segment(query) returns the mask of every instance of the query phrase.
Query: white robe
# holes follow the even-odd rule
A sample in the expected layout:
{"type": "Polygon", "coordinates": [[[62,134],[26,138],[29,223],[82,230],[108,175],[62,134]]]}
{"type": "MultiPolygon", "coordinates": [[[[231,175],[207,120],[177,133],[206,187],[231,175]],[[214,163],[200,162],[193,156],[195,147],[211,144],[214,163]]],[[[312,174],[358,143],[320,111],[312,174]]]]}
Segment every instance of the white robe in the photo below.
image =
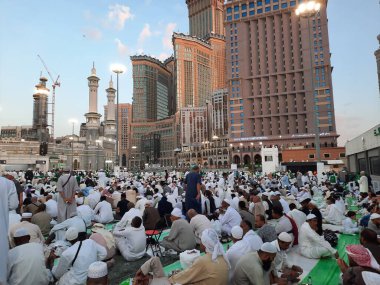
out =
{"type": "Polygon", "coordinates": [[[343,226],[343,233],[346,234],[354,234],[359,232],[359,228],[358,227],[357,222],[353,221],[351,218],[347,217],[348,218],[344,219],[342,224],[343,226]]]}
{"type": "Polygon", "coordinates": [[[61,240],[65,240],[65,234],[68,228],[73,227],[75,227],[78,231],[79,232],[86,232],[86,225],[84,220],[78,216],[74,216],[74,217],[68,219],[63,222],[56,225],[51,229],[50,234],[55,233],[56,237],[55,238],[56,241],[61,240]]]}
{"type": "Polygon", "coordinates": [[[131,224],[132,219],[137,216],[141,218],[142,220],[142,215],[141,211],[135,208],[131,208],[130,210],[125,213],[120,221],[120,222],[117,223],[115,227],[115,231],[119,231],[124,229],[131,224]]]}
{"type": "Polygon", "coordinates": [[[133,261],[137,260],[141,258],[145,255],[146,249],[146,240],[145,229],[142,225],[140,228],[135,228],[131,226],[127,226],[125,230],[119,231],[114,231],[115,240],[117,246],[125,260],[129,261],[133,261]]]}
{"type": "Polygon", "coordinates": [[[327,257],[335,254],[336,250],[325,240],[323,236],[318,235],[318,233],[311,228],[308,222],[305,222],[301,227],[299,234],[299,253],[304,256],[308,258],[313,258],[318,259],[322,257],[327,257]]]}
{"type": "Polygon", "coordinates": [[[52,199],[49,200],[45,202],[46,207],[46,211],[49,215],[52,218],[56,218],[58,214],[58,206],[56,201],[52,199]]]}
{"type": "Polygon", "coordinates": [[[29,284],[48,285],[50,279],[45,264],[45,259],[42,245],[37,243],[28,243],[21,245],[17,246],[9,251],[8,256],[8,285],[29,284]]]}
{"type": "Polygon", "coordinates": [[[105,224],[108,223],[112,222],[114,219],[112,211],[112,207],[110,203],[106,201],[100,201],[96,206],[94,210],[95,216],[94,218],[96,222],[103,223],[105,224]]]}
{"type": "Polygon", "coordinates": [[[249,245],[246,240],[240,240],[235,243],[227,250],[226,255],[231,267],[229,271],[229,284],[232,284],[235,269],[237,264],[241,257],[248,253],[252,251],[249,245]]]}
{"type": "Polygon", "coordinates": [[[16,189],[15,184],[11,181],[3,177],[0,177],[0,231],[0,247],[1,251],[0,258],[0,284],[2,283],[6,284],[7,276],[7,266],[8,248],[9,250],[8,242],[9,220],[9,210],[15,210],[18,205],[18,198],[16,189]]]}
{"type": "Polygon", "coordinates": [[[342,224],[343,219],[345,218],[344,213],[345,212],[341,212],[341,210],[334,204],[332,204],[327,207],[325,212],[324,213],[324,217],[326,221],[332,224],[338,225],[342,224]]]}
{"type": "Polygon", "coordinates": [[[297,209],[293,209],[288,213],[288,217],[289,216],[296,222],[298,230],[299,230],[303,223],[306,222],[306,214],[303,212],[297,209]]]}
{"type": "Polygon", "coordinates": [[[94,211],[90,206],[86,205],[80,205],[82,206],[78,206],[77,209],[78,216],[84,220],[86,224],[87,228],[88,227],[91,225],[91,221],[93,221],[95,216],[94,211]]]}
{"type": "Polygon", "coordinates": [[[220,218],[220,220],[222,227],[222,232],[227,233],[225,234],[231,235],[231,230],[233,226],[241,225],[240,224],[242,219],[240,215],[233,207],[229,206],[227,209],[227,210],[224,215],[220,218]]]}
{"type": "Polygon", "coordinates": [[[256,251],[260,249],[263,243],[263,242],[260,236],[257,235],[253,230],[249,230],[243,237],[243,240],[245,240],[249,246],[251,251],[256,251]]]}
{"type": "Polygon", "coordinates": [[[88,269],[91,263],[102,260],[106,257],[107,253],[106,249],[102,246],[98,244],[94,241],[90,239],[85,239],[82,243],[80,250],[73,266],[71,264],[77,252],[80,242],[77,242],[69,248],[64,251],[61,256],[57,265],[52,268],[52,273],[55,277],[59,279],[58,285],[82,285],[86,283],[87,277],[88,269]]]}
{"type": "Polygon", "coordinates": [[[281,277],[283,268],[291,268],[293,265],[288,262],[286,251],[280,249],[277,238],[276,240],[272,241],[271,244],[276,247],[277,251],[276,256],[274,260],[272,265],[273,267],[273,273],[274,273],[276,277],[281,277]]]}

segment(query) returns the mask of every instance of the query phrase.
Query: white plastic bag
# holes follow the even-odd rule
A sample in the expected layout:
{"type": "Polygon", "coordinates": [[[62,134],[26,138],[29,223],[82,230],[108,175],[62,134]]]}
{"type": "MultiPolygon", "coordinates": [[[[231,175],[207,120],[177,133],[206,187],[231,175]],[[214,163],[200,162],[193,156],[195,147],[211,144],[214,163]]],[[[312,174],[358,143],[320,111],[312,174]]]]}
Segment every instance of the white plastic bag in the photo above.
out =
{"type": "Polygon", "coordinates": [[[183,270],[184,270],[187,268],[191,267],[191,266],[198,257],[200,257],[200,251],[195,249],[193,250],[187,250],[181,253],[180,254],[180,263],[183,270]]]}

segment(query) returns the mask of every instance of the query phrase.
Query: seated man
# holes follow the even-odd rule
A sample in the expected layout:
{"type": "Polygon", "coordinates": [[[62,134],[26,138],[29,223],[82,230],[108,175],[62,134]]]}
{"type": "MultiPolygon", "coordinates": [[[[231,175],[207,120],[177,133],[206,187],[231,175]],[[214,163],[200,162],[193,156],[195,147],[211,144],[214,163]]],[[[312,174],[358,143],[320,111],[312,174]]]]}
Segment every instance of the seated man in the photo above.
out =
{"type": "Polygon", "coordinates": [[[317,223],[318,223],[317,218],[314,214],[309,214],[307,217],[307,221],[302,225],[299,234],[299,250],[300,254],[308,258],[312,258],[317,259],[330,256],[337,255],[337,250],[331,247],[331,245],[325,240],[323,236],[320,236],[317,232],[318,228],[317,223]]]}
{"type": "Polygon", "coordinates": [[[222,202],[221,206],[222,210],[223,208],[224,214],[218,217],[222,226],[222,233],[229,235],[231,235],[231,230],[233,226],[237,226],[240,225],[242,219],[239,213],[232,207],[231,208],[231,203],[228,199],[224,199],[222,202]]]}
{"type": "Polygon", "coordinates": [[[264,243],[261,247],[257,252],[252,252],[248,253],[241,257],[239,261],[234,272],[234,276],[233,285],[247,285],[270,284],[270,275],[272,263],[275,258],[277,251],[276,247],[269,243],[264,243]]]}
{"type": "Polygon", "coordinates": [[[76,212],[72,212],[74,213],[71,213],[70,218],[66,220],[61,223],[57,224],[51,229],[50,234],[46,242],[48,244],[53,240],[55,239],[55,241],[60,240],[64,240],[67,229],[73,227],[77,229],[81,236],[84,236],[86,233],[86,224],[84,220],[78,216],[76,212]]]}
{"type": "Polygon", "coordinates": [[[250,222],[246,220],[242,220],[241,224],[240,225],[243,230],[243,240],[247,242],[251,251],[256,251],[260,249],[263,242],[260,236],[258,236],[256,232],[254,232],[252,228],[253,228],[251,223],[250,222]]]}
{"type": "Polygon", "coordinates": [[[338,225],[341,225],[344,218],[344,212],[342,212],[340,208],[335,204],[335,199],[331,197],[330,196],[327,200],[327,203],[328,205],[326,209],[323,213],[323,216],[327,223],[338,225]]]}
{"type": "Polygon", "coordinates": [[[218,235],[214,229],[207,229],[203,231],[201,238],[201,250],[206,252],[206,254],[198,258],[192,265],[192,266],[181,272],[170,277],[169,280],[172,284],[206,284],[221,285],[228,284],[228,271],[230,267],[229,263],[219,239],[218,235]]]}
{"type": "Polygon", "coordinates": [[[50,223],[51,221],[51,219],[50,215],[46,212],[46,205],[44,204],[40,204],[38,208],[38,211],[32,217],[31,222],[39,227],[41,231],[44,236],[48,235],[52,227],[50,223]]]}
{"type": "Polygon", "coordinates": [[[162,265],[159,257],[154,256],[144,263],[136,273],[136,274],[134,278],[134,285],[156,284],[159,285],[171,285],[163,270],[163,266],[162,265]],[[148,274],[152,272],[152,275],[148,274]]]}
{"type": "Polygon", "coordinates": [[[49,285],[49,276],[45,264],[45,259],[42,245],[34,242],[30,242],[30,236],[26,228],[18,228],[13,235],[13,242],[16,246],[8,252],[8,285],[29,284],[34,284],[49,285]]]}
{"type": "Polygon", "coordinates": [[[241,257],[247,253],[248,253],[252,250],[251,249],[247,241],[243,239],[243,229],[239,226],[234,226],[231,230],[232,239],[233,245],[227,250],[226,255],[227,258],[231,266],[230,270],[229,271],[229,282],[230,284],[233,280],[233,275],[236,265],[241,257]]]}
{"type": "Polygon", "coordinates": [[[127,212],[123,215],[122,219],[116,224],[115,229],[116,230],[122,230],[131,225],[132,219],[137,216],[141,218],[142,220],[142,216],[141,213],[138,209],[134,208],[134,204],[133,203],[129,203],[127,212]]]}
{"type": "Polygon", "coordinates": [[[142,220],[139,216],[135,216],[132,220],[130,225],[129,225],[123,230],[115,230],[113,233],[115,237],[117,247],[121,253],[125,260],[130,261],[138,260],[144,256],[146,251],[146,240],[145,229],[142,224],[142,220]]]}
{"type": "Polygon", "coordinates": [[[128,210],[128,203],[131,203],[126,199],[126,195],[125,193],[121,193],[121,198],[119,202],[117,204],[116,210],[116,214],[118,219],[121,219],[128,210]]]}
{"type": "Polygon", "coordinates": [[[276,256],[273,262],[274,267],[273,272],[276,279],[280,279],[285,278],[290,281],[295,282],[301,281],[297,277],[302,274],[303,270],[298,266],[292,264],[288,261],[286,252],[290,247],[293,240],[291,236],[285,232],[281,232],[276,241],[270,243],[275,246],[277,250],[276,256]]]}
{"type": "Polygon", "coordinates": [[[181,219],[182,213],[180,209],[176,208],[171,212],[171,218],[172,224],[169,235],[162,240],[161,244],[166,250],[171,249],[177,252],[182,252],[186,250],[194,249],[196,246],[196,242],[192,227],[190,225],[185,219],[181,219]]]}
{"type": "Polygon", "coordinates": [[[105,285],[109,284],[108,279],[108,271],[107,264],[104,262],[100,261],[96,261],[89,266],[87,277],[87,281],[86,285],[105,285]]]}
{"type": "Polygon", "coordinates": [[[378,263],[380,264],[380,244],[378,243],[377,236],[375,232],[369,229],[363,229],[360,234],[360,244],[361,244],[370,251],[378,263]]]}
{"type": "MultiPolygon", "coordinates": [[[[106,249],[92,240],[86,239],[82,241],[79,241],[78,236],[78,229],[72,227],[67,230],[65,236],[66,240],[71,243],[72,246],[65,250],[62,254],[58,262],[58,264],[53,267],[51,272],[55,281],[58,281],[57,285],[63,285],[67,284],[74,285],[81,285],[86,282],[88,269],[91,264],[96,261],[103,260],[107,254],[106,249]]],[[[56,257],[52,251],[47,262],[49,269],[53,266],[56,257]]]]}
{"type": "Polygon", "coordinates": [[[91,229],[93,233],[89,238],[89,239],[93,240],[106,249],[107,253],[107,255],[104,260],[109,266],[109,267],[113,265],[114,261],[114,259],[113,258],[116,252],[116,246],[115,239],[112,233],[107,230],[106,230],[104,225],[99,223],[95,223],[91,229]]]}
{"type": "Polygon", "coordinates": [[[354,234],[359,232],[359,229],[357,223],[356,217],[356,213],[353,211],[348,211],[346,215],[346,219],[344,219],[342,224],[343,226],[343,233],[348,234],[354,234]]]}
{"type": "Polygon", "coordinates": [[[11,226],[9,230],[9,239],[11,247],[15,246],[13,237],[17,229],[21,228],[25,228],[27,230],[30,237],[30,242],[33,242],[42,244],[46,241],[45,240],[40,229],[37,225],[31,223],[32,214],[30,213],[24,213],[23,212],[21,221],[11,226]]]}
{"type": "Polygon", "coordinates": [[[153,201],[149,200],[146,200],[145,205],[145,209],[143,213],[143,224],[146,230],[154,230],[156,226],[156,224],[160,221],[160,217],[159,213],[157,209],[153,207],[153,201]]]}
{"type": "Polygon", "coordinates": [[[297,209],[295,204],[293,203],[292,202],[289,206],[290,210],[287,214],[289,216],[296,222],[297,226],[298,230],[306,220],[306,214],[303,212],[297,209]]]}
{"type": "Polygon", "coordinates": [[[267,242],[271,242],[277,239],[277,234],[275,228],[267,223],[264,215],[257,215],[255,218],[255,227],[257,230],[257,235],[261,238],[264,243],[267,242]]]}
{"type": "Polygon", "coordinates": [[[95,215],[94,220],[99,223],[104,223],[104,224],[112,222],[114,219],[112,211],[112,207],[110,203],[106,201],[107,197],[105,196],[101,196],[100,201],[96,206],[94,210],[95,215]]]}
{"type": "Polygon", "coordinates": [[[193,229],[193,230],[197,244],[200,244],[200,240],[202,232],[206,229],[208,229],[212,228],[212,225],[210,221],[205,215],[199,214],[193,209],[189,209],[191,210],[188,210],[187,215],[190,220],[190,224],[193,229]]]}
{"type": "Polygon", "coordinates": [[[374,231],[378,235],[380,235],[380,214],[376,213],[372,213],[374,214],[371,214],[369,223],[368,224],[368,228],[374,231]]]}
{"type": "Polygon", "coordinates": [[[77,213],[79,217],[83,219],[87,227],[89,227],[91,224],[95,217],[95,215],[94,211],[89,205],[83,204],[83,199],[81,198],[76,200],[77,204],[77,213]]]}
{"type": "Polygon", "coordinates": [[[274,206],[272,210],[272,215],[273,219],[277,219],[278,223],[276,224],[275,228],[277,235],[281,233],[282,232],[286,232],[292,235],[292,239],[294,239],[296,245],[297,243],[298,245],[298,229],[296,224],[294,220],[285,214],[284,213],[282,207],[276,206],[274,206]]]}

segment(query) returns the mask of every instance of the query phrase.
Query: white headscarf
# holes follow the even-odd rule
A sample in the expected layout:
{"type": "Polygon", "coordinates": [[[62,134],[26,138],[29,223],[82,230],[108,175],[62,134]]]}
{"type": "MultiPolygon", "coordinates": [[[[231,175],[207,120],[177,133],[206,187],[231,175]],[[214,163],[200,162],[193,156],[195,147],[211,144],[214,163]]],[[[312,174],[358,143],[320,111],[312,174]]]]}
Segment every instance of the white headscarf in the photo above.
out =
{"type": "Polygon", "coordinates": [[[217,233],[214,229],[205,229],[202,233],[201,237],[201,241],[204,246],[205,246],[206,250],[207,253],[211,253],[212,255],[212,261],[214,261],[215,262],[218,256],[222,255],[225,260],[227,264],[229,269],[231,268],[230,264],[226,256],[222,245],[219,240],[219,237],[217,233]]]}

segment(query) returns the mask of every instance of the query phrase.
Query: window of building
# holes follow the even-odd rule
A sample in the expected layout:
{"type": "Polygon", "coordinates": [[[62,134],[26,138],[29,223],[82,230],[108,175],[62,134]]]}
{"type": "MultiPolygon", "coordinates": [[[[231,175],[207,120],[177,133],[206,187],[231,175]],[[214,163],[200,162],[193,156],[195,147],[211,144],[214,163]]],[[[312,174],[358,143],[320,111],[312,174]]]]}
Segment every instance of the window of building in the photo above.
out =
{"type": "Polygon", "coordinates": [[[296,1],[290,1],[290,6],[292,7],[296,5],[296,1]]]}
{"type": "Polygon", "coordinates": [[[262,9],[258,9],[257,12],[259,14],[260,14],[264,11],[262,9]]]}
{"type": "Polygon", "coordinates": [[[247,16],[247,12],[243,12],[242,15],[242,17],[246,17],[247,16]]]}
{"type": "Polygon", "coordinates": [[[255,11],[254,10],[250,10],[252,11],[249,11],[249,15],[251,16],[255,15],[255,11]]]}
{"type": "Polygon", "coordinates": [[[254,8],[254,2],[250,2],[249,4],[249,8],[254,8]]]}
{"type": "Polygon", "coordinates": [[[240,106],[240,110],[243,110],[243,106],[240,106]]]}
{"type": "Polygon", "coordinates": [[[232,131],[236,129],[235,128],[234,126],[231,126],[231,129],[232,131]]]}
{"type": "Polygon", "coordinates": [[[244,117],[244,113],[240,113],[240,117],[244,117]]]}
{"type": "Polygon", "coordinates": [[[244,126],[242,126],[241,125],[240,130],[244,130],[244,126]]]}
{"type": "Polygon", "coordinates": [[[324,154],[324,158],[330,158],[330,154],[328,153],[324,153],[323,156],[324,154]]]}
{"type": "Polygon", "coordinates": [[[270,4],[271,0],[265,0],[265,4],[270,4]]]}
{"type": "Polygon", "coordinates": [[[313,154],[309,154],[308,158],[309,156],[309,159],[314,159],[315,157],[315,155],[313,154]]]}
{"type": "Polygon", "coordinates": [[[231,124],[234,124],[234,120],[231,120],[231,124]]]}
{"type": "Polygon", "coordinates": [[[279,5],[274,5],[273,8],[273,10],[278,10],[279,9],[279,5]]]}
{"type": "Polygon", "coordinates": [[[342,158],[346,157],[345,154],[346,153],[341,153],[340,152],[339,157],[342,158]]]}
{"type": "Polygon", "coordinates": [[[246,4],[242,4],[241,8],[242,6],[242,10],[246,10],[247,9],[247,5],[246,4]]]}
{"type": "Polygon", "coordinates": [[[282,10],[283,9],[287,8],[288,4],[286,3],[282,3],[281,6],[282,10]]]}
{"type": "Polygon", "coordinates": [[[239,11],[239,6],[237,5],[235,6],[234,7],[234,11],[237,12],[239,11]]]}
{"type": "Polygon", "coordinates": [[[262,1],[257,1],[257,6],[262,6],[262,1]]]}
{"type": "Polygon", "coordinates": [[[266,156],[264,157],[266,162],[271,161],[273,161],[273,156],[266,156]]]}
{"type": "Polygon", "coordinates": [[[231,21],[232,20],[232,16],[227,16],[227,21],[231,21]]]}
{"type": "Polygon", "coordinates": [[[235,14],[234,17],[235,21],[236,20],[240,18],[240,15],[239,14],[235,14]]]}
{"type": "Polygon", "coordinates": [[[378,156],[373,156],[375,157],[370,157],[369,160],[370,167],[370,171],[372,175],[380,175],[380,157],[378,156]]]}
{"type": "Polygon", "coordinates": [[[271,7],[265,7],[265,12],[270,12],[271,11],[271,7]]]}
{"type": "Polygon", "coordinates": [[[228,7],[227,10],[227,14],[231,14],[232,12],[232,7],[228,7]]]}

